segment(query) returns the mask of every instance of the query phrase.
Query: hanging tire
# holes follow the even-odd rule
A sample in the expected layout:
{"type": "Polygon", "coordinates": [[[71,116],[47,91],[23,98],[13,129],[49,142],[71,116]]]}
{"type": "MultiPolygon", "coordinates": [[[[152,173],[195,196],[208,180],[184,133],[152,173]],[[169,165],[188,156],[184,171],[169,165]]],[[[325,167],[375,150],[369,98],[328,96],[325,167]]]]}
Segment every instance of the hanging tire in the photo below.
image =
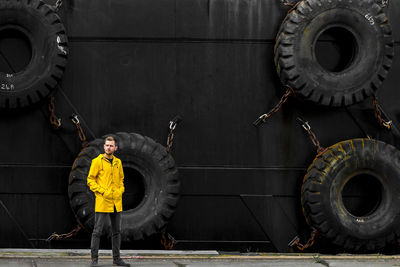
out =
{"type": "Polygon", "coordinates": [[[345,106],[361,101],[375,92],[381,85],[391,68],[394,51],[391,27],[381,7],[372,0],[303,0],[286,17],[281,26],[277,36],[274,50],[275,54],[275,64],[282,83],[293,88],[298,96],[316,103],[328,106],[345,106]],[[325,66],[326,56],[330,53],[325,53],[323,59],[319,58],[316,49],[320,37],[327,35],[338,39],[337,42],[342,42],[343,51],[339,51],[343,59],[333,67],[325,66]]]}
{"type": "MultiPolygon", "coordinates": [[[[118,133],[112,136],[117,140],[118,149],[115,154],[122,161],[125,177],[124,184],[126,189],[123,198],[122,229],[121,236],[124,241],[138,240],[150,235],[161,232],[166,226],[168,221],[174,213],[179,197],[180,182],[173,158],[167,153],[165,148],[148,137],[133,133],[118,133]],[[133,189],[137,194],[132,195],[133,189]],[[131,187],[133,181],[137,183],[131,187]],[[137,179],[141,180],[138,184],[137,179]]],[[[68,191],[71,207],[79,223],[89,230],[93,230],[94,222],[94,206],[95,196],[86,183],[92,159],[104,152],[103,145],[105,139],[96,139],[80,152],[74,163],[70,174],[68,191]]],[[[109,224],[103,230],[104,234],[111,235],[109,224]]]]}
{"type": "Polygon", "coordinates": [[[330,147],[310,165],[303,181],[301,200],[304,214],[309,225],[313,226],[324,236],[336,244],[350,250],[376,250],[397,239],[400,235],[400,151],[391,145],[371,139],[353,139],[338,143],[330,147]]]}
{"type": "Polygon", "coordinates": [[[16,34],[30,48],[30,60],[26,61],[27,65],[23,66],[21,70],[15,70],[7,56],[3,53],[2,57],[6,63],[6,71],[0,71],[0,108],[13,109],[27,106],[38,102],[50,94],[61,80],[66,65],[67,53],[67,38],[64,27],[59,17],[50,7],[39,0],[32,0],[28,1],[24,0],[0,0],[0,36],[13,38],[16,34]]]}

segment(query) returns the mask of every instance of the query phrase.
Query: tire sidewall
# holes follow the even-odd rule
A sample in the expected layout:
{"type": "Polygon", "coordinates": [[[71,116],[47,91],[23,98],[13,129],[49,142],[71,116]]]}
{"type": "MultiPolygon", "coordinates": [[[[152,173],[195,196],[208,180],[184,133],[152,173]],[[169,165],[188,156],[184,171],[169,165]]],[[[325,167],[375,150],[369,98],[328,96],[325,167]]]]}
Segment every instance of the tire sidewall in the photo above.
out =
{"type": "Polygon", "coordinates": [[[0,85],[6,84],[14,89],[10,90],[0,89],[0,97],[7,100],[8,104],[2,99],[0,107],[12,108],[28,106],[30,104],[37,102],[49,94],[54,88],[61,78],[66,64],[66,58],[68,53],[67,44],[67,38],[65,34],[65,29],[57,14],[51,10],[49,6],[38,0],[33,0],[28,3],[21,1],[0,1],[0,31],[9,29],[19,31],[29,40],[31,49],[31,58],[29,64],[22,70],[16,73],[4,73],[0,72],[0,85]]]}
{"type": "MultiPolygon", "coordinates": [[[[336,166],[332,166],[332,170],[327,173],[324,190],[320,193],[330,197],[324,198],[324,205],[332,207],[326,211],[328,215],[328,220],[339,226],[337,230],[343,234],[350,236],[355,236],[360,239],[373,239],[385,236],[393,231],[393,228],[399,225],[400,200],[396,196],[400,191],[395,192],[394,188],[398,189],[400,173],[393,165],[389,165],[386,159],[381,156],[378,152],[373,160],[373,155],[367,153],[360,156],[356,155],[349,155],[350,159],[339,162],[336,166]],[[346,183],[356,176],[354,175],[369,174],[376,178],[382,186],[382,197],[379,205],[372,214],[360,217],[352,215],[346,208],[342,200],[342,193],[346,183]]],[[[334,224],[331,228],[335,228],[334,224]]]]}
{"type": "Polygon", "coordinates": [[[343,245],[347,248],[357,250],[363,247],[369,250],[383,247],[386,243],[391,241],[399,234],[400,218],[400,165],[400,152],[394,147],[380,141],[365,139],[353,139],[336,144],[328,149],[325,153],[319,156],[310,167],[303,184],[302,195],[303,210],[309,224],[316,227],[325,237],[331,239],[336,245],[343,245]],[[381,185],[382,196],[378,206],[369,213],[359,217],[352,214],[347,210],[342,200],[342,193],[346,183],[360,174],[372,175],[381,185]],[[304,196],[304,194],[310,194],[310,189],[313,195],[304,196]],[[309,199],[309,203],[305,198],[309,199]]]}
{"type": "Polygon", "coordinates": [[[379,71],[385,51],[382,41],[383,35],[378,23],[371,24],[365,17],[368,13],[371,17],[372,8],[366,9],[362,6],[355,8],[355,5],[347,5],[345,1],[330,10],[328,6],[322,6],[312,14],[312,20],[303,20],[296,38],[295,47],[295,57],[302,71],[302,75],[306,76],[313,88],[318,88],[323,91],[326,96],[334,96],[338,94],[348,93],[356,87],[360,90],[368,87],[375,73],[379,71]],[[321,34],[327,30],[336,27],[346,29],[354,38],[357,44],[357,51],[351,64],[345,69],[339,72],[332,72],[325,69],[321,66],[316,57],[316,43],[321,34]]]}
{"type": "MultiPolygon", "coordinates": [[[[170,154],[167,153],[165,148],[151,139],[137,134],[119,133],[112,135],[117,141],[118,148],[114,155],[121,159],[124,172],[129,168],[138,172],[141,176],[144,187],[143,199],[135,208],[123,211],[121,215],[121,237],[123,241],[130,241],[140,239],[160,231],[166,226],[168,220],[172,215],[178,200],[179,183],[177,170],[174,166],[174,161],[170,154]]],[[[70,203],[78,221],[87,229],[93,229],[94,225],[94,212],[95,195],[86,184],[87,175],[88,175],[92,159],[103,153],[103,139],[97,139],[83,149],[75,161],[70,175],[69,190],[70,203]]],[[[111,237],[110,224],[108,220],[103,227],[103,234],[111,237]]]]}
{"type": "Polygon", "coordinates": [[[155,220],[158,215],[161,211],[162,206],[159,202],[160,196],[163,192],[163,188],[167,187],[165,174],[158,163],[147,153],[140,151],[133,152],[126,149],[118,151],[115,155],[120,158],[123,163],[124,169],[130,168],[134,169],[140,173],[143,179],[144,189],[144,196],[141,202],[134,209],[124,210],[122,217],[122,229],[126,232],[125,235],[128,239],[133,236],[138,232],[143,232],[146,225],[155,220]]]}
{"type": "Polygon", "coordinates": [[[325,106],[347,106],[361,101],[377,91],[386,77],[391,67],[394,53],[394,44],[391,27],[386,16],[383,12],[381,7],[370,0],[353,1],[349,0],[305,0],[300,2],[286,17],[280,27],[274,47],[274,59],[277,71],[282,83],[291,87],[299,97],[325,106]],[[328,30],[334,28],[346,31],[348,38],[343,37],[343,32],[336,32],[333,36],[342,42],[352,38],[354,42],[349,41],[349,50],[346,46],[346,55],[341,63],[347,63],[338,69],[330,70],[323,67],[324,63],[316,47],[320,36],[328,30]]]}

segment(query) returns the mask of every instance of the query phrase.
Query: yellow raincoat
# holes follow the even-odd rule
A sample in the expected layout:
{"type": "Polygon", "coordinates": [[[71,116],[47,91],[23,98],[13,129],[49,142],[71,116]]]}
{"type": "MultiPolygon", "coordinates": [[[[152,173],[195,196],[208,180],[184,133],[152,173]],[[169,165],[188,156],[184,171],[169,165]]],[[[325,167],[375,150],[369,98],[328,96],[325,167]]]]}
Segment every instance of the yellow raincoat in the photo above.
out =
{"type": "Polygon", "coordinates": [[[117,212],[122,212],[122,195],[125,190],[123,182],[124,180],[124,175],[121,160],[114,156],[112,164],[111,165],[110,161],[101,154],[92,161],[90,169],[87,179],[87,184],[91,190],[95,193],[96,198],[95,203],[95,212],[101,212],[110,213],[114,212],[114,205],[117,212]]]}

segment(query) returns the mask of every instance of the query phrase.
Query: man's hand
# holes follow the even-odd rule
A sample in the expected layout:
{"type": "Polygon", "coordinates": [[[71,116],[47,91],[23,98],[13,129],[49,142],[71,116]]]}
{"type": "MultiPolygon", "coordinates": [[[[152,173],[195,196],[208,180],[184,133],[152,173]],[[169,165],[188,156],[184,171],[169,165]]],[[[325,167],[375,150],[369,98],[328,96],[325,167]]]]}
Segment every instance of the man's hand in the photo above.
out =
{"type": "Polygon", "coordinates": [[[111,187],[109,187],[109,189],[108,187],[104,193],[103,192],[103,197],[107,200],[112,200],[113,196],[111,187]]]}
{"type": "Polygon", "coordinates": [[[122,197],[122,191],[118,188],[116,189],[115,189],[114,193],[115,199],[123,198],[122,197]]]}

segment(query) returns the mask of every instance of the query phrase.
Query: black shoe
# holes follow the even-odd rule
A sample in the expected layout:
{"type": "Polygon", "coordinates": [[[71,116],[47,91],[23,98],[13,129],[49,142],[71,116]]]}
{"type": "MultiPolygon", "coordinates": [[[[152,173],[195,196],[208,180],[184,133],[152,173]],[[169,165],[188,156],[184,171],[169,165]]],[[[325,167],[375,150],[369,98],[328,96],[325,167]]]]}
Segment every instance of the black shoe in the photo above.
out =
{"type": "Polygon", "coordinates": [[[116,259],[113,260],[113,265],[116,266],[128,266],[128,267],[131,265],[127,263],[126,263],[120,258],[116,259]]]}
{"type": "Polygon", "coordinates": [[[90,267],[99,266],[98,263],[98,258],[92,258],[92,260],[90,266],[90,267]]]}

